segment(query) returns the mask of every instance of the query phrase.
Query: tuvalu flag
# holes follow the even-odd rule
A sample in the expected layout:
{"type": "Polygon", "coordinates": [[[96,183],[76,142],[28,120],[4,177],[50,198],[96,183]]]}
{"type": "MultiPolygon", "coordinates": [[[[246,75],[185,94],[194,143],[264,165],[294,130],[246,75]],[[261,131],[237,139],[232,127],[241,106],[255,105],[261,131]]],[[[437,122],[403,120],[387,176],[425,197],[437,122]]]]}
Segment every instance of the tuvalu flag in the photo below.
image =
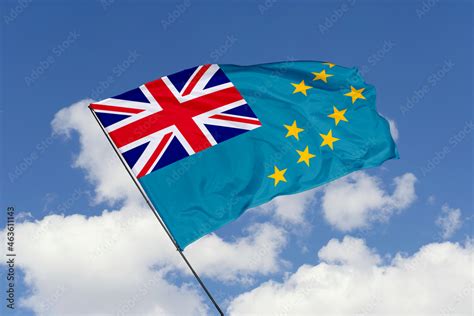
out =
{"type": "Polygon", "coordinates": [[[122,94],[90,105],[113,144],[164,222],[180,249],[238,217],[247,209],[269,201],[276,196],[296,193],[316,187],[356,170],[377,166],[389,159],[399,157],[387,123],[376,111],[374,87],[365,83],[356,69],[344,68],[328,62],[291,61],[248,66],[207,64],[162,77],[122,94]]]}

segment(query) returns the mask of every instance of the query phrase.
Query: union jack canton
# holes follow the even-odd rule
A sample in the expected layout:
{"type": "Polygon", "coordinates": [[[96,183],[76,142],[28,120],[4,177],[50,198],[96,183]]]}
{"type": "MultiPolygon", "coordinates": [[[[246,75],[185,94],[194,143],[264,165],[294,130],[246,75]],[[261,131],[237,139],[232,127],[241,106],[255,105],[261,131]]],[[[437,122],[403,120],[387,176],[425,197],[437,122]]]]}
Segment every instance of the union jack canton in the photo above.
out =
{"type": "Polygon", "coordinates": [[[114,97],[90,105],[113,142],[136,177],[140,178],[154,171],[246,132],[262,126],[260,121],[239,92],[217,64],[206,64],[166,76],[114,97]]]}

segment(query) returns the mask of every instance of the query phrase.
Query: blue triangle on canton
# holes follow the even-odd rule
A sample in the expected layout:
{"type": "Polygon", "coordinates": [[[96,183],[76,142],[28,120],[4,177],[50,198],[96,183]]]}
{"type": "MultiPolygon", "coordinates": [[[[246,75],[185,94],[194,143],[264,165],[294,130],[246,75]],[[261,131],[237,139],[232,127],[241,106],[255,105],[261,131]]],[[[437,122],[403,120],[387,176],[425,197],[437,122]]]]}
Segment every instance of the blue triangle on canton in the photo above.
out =
{"type": "Polygon", "coordinates": [[[239,135],[248,131],[248,130],[232,128],[231,127],[227,127],[212,125],[205,124],[206,127],[216,141],[217,142],[219,143],[239,135]]]}
{"type": "Polygon", "coordinates": [[[107,127],[113,124],[129,117],[131,116],[129,115],[115,114],[109,113],[95,112],[100,121],[104,127],[107,127]]]}
{"type": "Polygon", "coordinates": [[[239,106],[223,112],[223,113],[237,115],[249,117],[257,118],[255,114],[247,103],[243,105],[239,106]]]}
{"type": "Polygon", "coordinates": [[[143,144],[125,152],[121,155],[124,157],[128,164],[130,168],[134,168],[133,167],[139,158],[145,150],[149,143],[149,142],[143,144]]]}
{"type": "Polygon", "coordinates": [[[181,91],[186,83],[198,67],[194,67],[176,73],[171,75],[166,76],[168,77],[168,78],[178,91],[181,91]]]}
{"type": "Polygon", "coordinates": [[[226,83],[230,82],[230,81],[222,70],[223,69],[219,69],[208,82],[204,89],[210,88],[216,86],[226,83]]]}
{"type": "Polygon", "coordinates": [[[145,103],[149,103],[149,101],[145,95],[143,93],[140,88],[136,88],[136,89],[131,90],[121,94],[114,97],[112,98],[116,99],[120,99],[124,100],[140,102],[145,103]]]}
{"type": "Polygon", "coordinates": [[[153,171],[157,170],[177,161],[189,156],[187,152],[180,142],[176,137],[173,137],[173,138],[158,162],[153,169],[153,171]]]}

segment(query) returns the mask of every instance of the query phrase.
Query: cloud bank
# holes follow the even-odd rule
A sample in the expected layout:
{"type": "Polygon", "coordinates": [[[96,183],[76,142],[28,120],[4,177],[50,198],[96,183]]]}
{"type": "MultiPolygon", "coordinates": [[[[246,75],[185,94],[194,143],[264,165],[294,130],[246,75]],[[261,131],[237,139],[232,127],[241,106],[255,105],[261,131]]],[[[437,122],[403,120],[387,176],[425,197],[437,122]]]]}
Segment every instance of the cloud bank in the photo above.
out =
{"type": "MultiPolygon", "coordinates": [[[[143,205],[139,194],[86,107],[92,100],[84,100],[58,111],[52,123],[54,133],[65,136],[78,135],[81,150],[73,157],[73,167],[82,169],[95,190],[94,202],[108,204],[110,208],[96,216],[72,215],[49,215],[39,220],[28,218],[17,225],[17,253],[22,259],[18,264],[26,276],[24,280],[30,290],[19,303],[39,315],[206,315],[211,313],[206,299],[191,278],[188,270],[149,210],[143,205]]],[[[464,313],[468,311],[472,285],[469,265],[472,260],[472,247],[470,241],[464,244],[444,243],[427,245],[411,256],[396,255],[389,263],[363,240],[347,236],[341,241],[333,239],[318,251],[319,264],[301,266],[295,273],[289,274],[282,282],[268,281],[230,300],[228,311],[234,315],[249,314],[309,315],[318,314],[380,314],[387,311],[397,314],[413,314],[452,312],[464,313]]],[[[208,235],[188,247],[185,252],[201,276],[236,285],[253,285],[259,276],[271,277],[289,267],[281,254],[289,241],[288,229],[303,227],[307,213],[314,205],[316,194],[321,194],[323,216],[331,226],[343,231],[369,227],[373,223],[387,220],[395,213],[407,208],[416,199],[414,174],[408,173],[394,179],[393,193],[387,192],[379,178],[358,172],[318,189],[291,196],[278,197],[264,207],[272,211],[274,222],[253,224],[232,240],[225,240],[215,234],[208,235]]],[[[448,233],[455,231],[450,209],[438,224],[448,233]]],[[[2,230],[0,240],[6,236],[2,230]]],[[[218,294],[219,301],[226,299],[218,294]]]]}
{"type": "MultiPolygon", "coordinates": [[[[98,203],[105,202],[114,208],[96,216],[74,215],[49,215],[40,220],[28,219],[16,225],[16,244],[18,256],[23,259],[16,265],[25,272],[25,283],[32,291],[22,298],[20,305],[29,308],[39,315],[95,315],[99,314],[130,315],[203,315],[208,313],[207,301],[191,277],[188,269],[150,211],[144,204],[140,195],[108,143],[87,107],[92,100],[83,100],[61,110],[55,116],[52,122],[53,132],[66,137],[78,134],[80,149],[73,159],[72,165],[83,170],[95,190],[94,202],[98,203]]],[[[185,251],[200,275],[224,282],[251,284],[257,275],[268,275],[280,271],[283,262],[279,256],[287,242],[285,231],[269,223],[256,224],[246,229],[236,240],[226,241],[213,233],[196,242],[185,251]]],[[[0,243],[6,234],[1,231],[0,243]]]]}
{"type": "Polygon", "coordinates": [[[375,176],[371,176],[364,172],[356,172],[335,181],[325,186],[322,201],[322,208],[323,214],[328,223],[337,229],[343,231],[351,231],[355,229],[366,228],[375,222],[380,222],[387,221],[393,214],[406,208],[412,204],[416,198],[415,188],[416,178],[412,173],[407,173],[394,179],[394,192],[390,194],[384,190],[381,180],[375,176]]]}
{"type": "Polygon", "coordinates": [[[461,209],[450,208],[447,204],[443,204],[441,209],[443,213],[437,218],[436,223],[442,230],[441,235],[443,239],[448,239],[460,228],[462,224],[461,217],[461,209]]]}
{"type": "Polygon", "coordinates": [[[313,265],[303,265],[294,273],[290,275],[282,282],[269,281],[250,291],[236,297],[231,303],[228,309],[230,315],[449,315],[470,315],[472,311],[473,290],[472,269],[473,247],[470,241],[463,245],[449,242],[428,244],[411,256],[396,255],[390,262],[383,264],[379,255],[367,247],[363,240],[346,236],[342,241],[332,240],[318,252],[320,263],[313,265]]]}

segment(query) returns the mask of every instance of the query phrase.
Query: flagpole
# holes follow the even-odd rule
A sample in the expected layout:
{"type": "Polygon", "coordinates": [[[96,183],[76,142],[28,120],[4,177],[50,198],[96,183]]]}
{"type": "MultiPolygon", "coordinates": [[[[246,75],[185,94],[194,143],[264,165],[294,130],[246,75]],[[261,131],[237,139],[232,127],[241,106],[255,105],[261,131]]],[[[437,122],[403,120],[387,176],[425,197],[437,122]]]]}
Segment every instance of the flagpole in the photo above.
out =
{"type": "Polygon", "coordinates": [[[154,214],[156,218],[160,224],[186,264],[198,282],[221,316],[225,315],[203,282],[190,263],[180,247],[168,229],[159,215],[156,209],[147,196],[142,187],[128,166],[119,152],[117,148],[110,138],[104,127],[91,107],[89,105],[89,109],[109,142],[109,143],[113,148],[116,154],[132,179],[145,200],[148,205],[154,214]]]}

